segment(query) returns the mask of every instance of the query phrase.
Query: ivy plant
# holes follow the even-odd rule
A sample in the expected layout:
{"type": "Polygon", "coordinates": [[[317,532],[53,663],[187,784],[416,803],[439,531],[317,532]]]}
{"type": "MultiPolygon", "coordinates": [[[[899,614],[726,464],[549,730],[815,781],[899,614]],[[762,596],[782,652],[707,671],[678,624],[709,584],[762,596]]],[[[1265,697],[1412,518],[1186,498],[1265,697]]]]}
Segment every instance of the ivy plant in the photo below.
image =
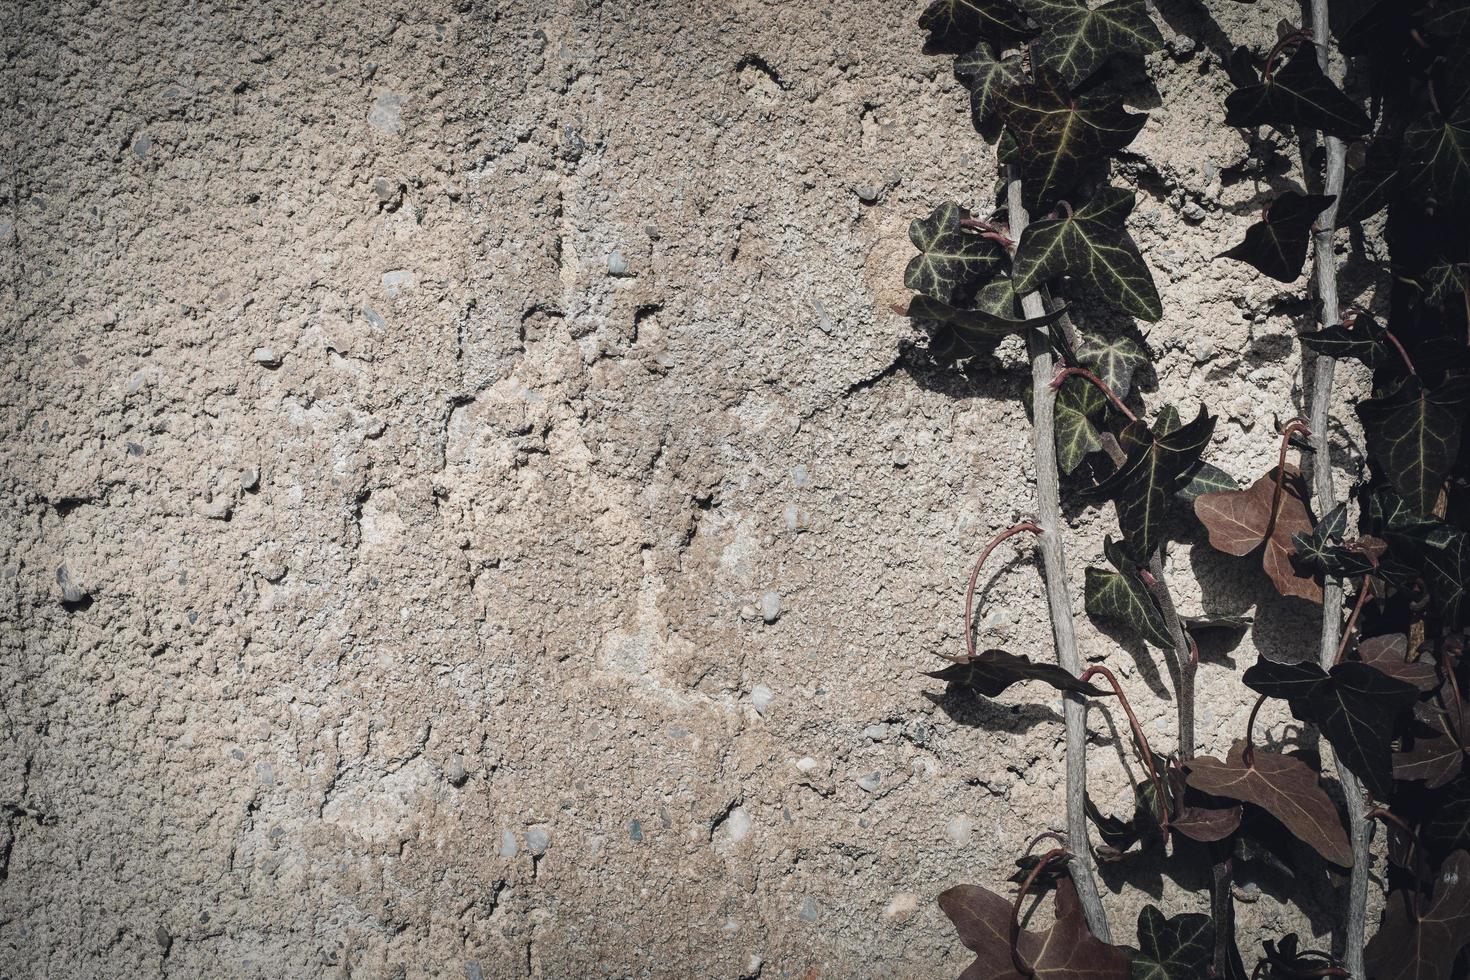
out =
{"type": "Polygon", "coordinates": [[[1313,0],[1311,25],[1278,25],[1275,37],[1232,53],[1224,126],[1275,129],[1303,147],[1302,185],[1262,198],[1259,217],[1221,257],[1309,295],[1316,316],[1301,336],[1302,363],[1314,373],[1310,417],[1282,425],[1273,468],[1242,480],[1204,458],[1217,422],[1204,403],[1188,418],[1170,404],[1143,411],[1135,382],[1152,355],[1123,322],[1161,320],[1166,309],[1128,225],[1137,198],[1110,166],[1148,121],[1122,100],[1131,73],[1164,43],[1145,0],[935,0],[920,15],[926,53],[952,56],[955,76],[970,94],[971,123],[1005,170],[993,206],[950,202],[913,221],[908,314],[934,344],[974,356],[1014,333],[1025,338],[1032,364],[1038,516],[1003,531],[983,549],[968,578],[964,651],[932,675],[966,696],[986,699],[1037,681],[1062,695],[1067,712],[1067,834],[1041,833],[1021,856],[1014,898],[975,883],[952,886],[938,900],[975,959],[964,977],[1070,980],[1353,976],[1361,980],[1450,980],[1470,975],[1470,714],[1466,638],[1470,623],[1470,94],[1470,7],[1461,0],[1377,0],[1333,38],[1324,0],[1313,0]],[[1301,637],[1302,657],[1288,662],[1261,657],[1241,678],[1258,695],[1245,727],[1223,757],[1198,756],[1193,717],[1198,630],[1242,625],[1180,618],[1169,587],[1171,542],[1197,535],[1290,601],[1321,609],[1322,637],[1301,637]],[[1151,747],[1117,678],[1103,663],[1083,668],[1074,645],[1057,508],[1058,472],[1083,499],[1111,503],[1118,527],[1085,573],[1084,609],[1157,649],[1175,685],[1177,744],[1163,752],[1151,747]],[[1058,660],[976,647],[973,606],[982,566],[1003,541],[1027,532],[1040,541],[1058,660]],[[1242,951],[1235,932],[1233,887],[1235,863],[1269,854],[1304,899],[1325,865],[1342,882],[1334,949],[1314,951],[1289,934],[1242,951]],[[1094,876],[1096,863],[1141,860],[1208,863],[1209,895],[1174,915],[1149,904],[1137,920],[1138,948],[1115,945],[1094,876]],[[1132,814],[1106,815],[1086,794],[1086,705],[1106,699],[1122,708],[1142,774],[1132,814]],[[1336,278],[1339,221],[1385,243],[1386,258],[1360,255],[1372,278],[1361,308],[1339,311],[1336,278]],[[1256,717],[1271,699],[1320,735],[1332,765],[1257,744],[1256,717]],[[1384,913],[1369,939],[1365,923],[1375,823],[1387,828],[1384,913]],[[1368,391],[1343,419],[1331,418],[1336,368],[1361,374],[1368,391]],[[1053,888],[1055,921],[1044,933],[1021,927],[1026,895],[1053,888]],[[1351,494],[1337,498],[1333,466],[1352,475],[1351,494]],[[1350,422],[1362,429],[1361,442],[1330,440],[1350,422]],[[1313,283],[1299,285],[1311,256],[1313,283]]]}

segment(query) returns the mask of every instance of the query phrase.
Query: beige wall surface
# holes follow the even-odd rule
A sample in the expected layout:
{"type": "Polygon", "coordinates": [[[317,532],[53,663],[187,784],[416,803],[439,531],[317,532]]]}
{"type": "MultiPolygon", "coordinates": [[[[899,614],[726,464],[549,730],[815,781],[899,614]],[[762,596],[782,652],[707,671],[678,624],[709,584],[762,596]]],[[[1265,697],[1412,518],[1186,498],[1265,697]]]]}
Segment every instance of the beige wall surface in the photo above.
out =
{"type": "MultiPolygon", "coordinates": [[[[945,59],[922,56],[916,4],[891,0],[235,3],[2,1],[0,256],[4,352],[0,578],[0,977],[932,977],[956,974],[968,960],[933,899],[958,880],[1003,884],[1025,839],[1062,821],[1060,713],[1050,694],[1017,687],[991,706],[954,699],[923,672],[960,647],[964,574],[983,540],[1032,509],[1023,349],[1014,342],[962,373],[935,366],[899,315],[908,220],[949,198],[988,210],[997,169],[945,59]]],[[[1150,121],[1115,176],[1141,191],[1132,231],[1156,272],[1166,315],[1142,333],[1158,359],[1143,401],[1221,414],[1210,459],[1245,478],[1271,465],[1275,417],[1298,412],[1305,283],[1283,288],[1211,257],[1238,239],[1267,192],[1297,179],[1291,142],[1223,129],[1224,56],[1232,43],[1267,40],[1291,5],[1158,0],[1167,50],[1148,59],[1150,121]]],[[[1315,611],[1273,598],[1260,575],[1185,538],[1170,556],[1185,610],[1254,614],[1245,637],[1206,648],[1199,730],[1205,750],[1222,751],[1243,727],[1248,702],[1238,676],[1258,651],[1312,641],[1315,611]]],[[[1069,492],[1067,533],[1084,655],[1119,667],[1150,734],[1172,745],[1171,684],[1154,655],[1086,618],[1079,588],[1113,516],[1069,492]]],[[[1049,658],[1042,584],[1028,548],[1005,546],[984,597],[984,641],[1049,658]]],[[[1205,884],[1143,867],[1106,876],[1105,898],[1123,942],[1143,901],[1203,910],[1205,884]]],[[[1092,712],[1094,794],[1105,811],[1124,807],[1137,765],[1117,747],[1117,713],[1092,712]]],[[[1240,884],[1243,941],[1328,926],[1324,915],[1279,905],[1265,877],[1240,884]]]]}

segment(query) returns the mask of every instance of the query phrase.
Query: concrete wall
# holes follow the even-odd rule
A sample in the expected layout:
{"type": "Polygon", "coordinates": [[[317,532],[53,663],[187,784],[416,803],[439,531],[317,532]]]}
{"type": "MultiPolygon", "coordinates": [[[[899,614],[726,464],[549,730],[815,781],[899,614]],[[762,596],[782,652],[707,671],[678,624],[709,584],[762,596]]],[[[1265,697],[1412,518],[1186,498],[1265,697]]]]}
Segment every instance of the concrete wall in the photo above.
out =
{"type": "MultiPolygon", "coordinates": [[[[932,366],[898,315],[908,219],[949,198],[986,209],[997,171],[945,61],[921,56],[916,2],[625,2],[49,3],[4,0],[0,254],[5,358],[0,633],[0,975],[7,977],[927,977],[959,972],[967,960],[933,898],[961,879],[1001,884],[1026,837],[1062,822],[1059,707],[1046,693],[1017,689],[995,706],[956,703],[921,672],[960,647],[963,578],[981,542],[1033,508],[1019,343],[961,374],[932,366]]],[[[1292,145],[1221,129],[1226,39],[1265,41],[1289,5],[1159,0],[1168,50],[1147,63],[1159,103],[1117,178],[1143,189],[1133,227],[1164,293],[1165,319],[1144,333],[1160,360],[1144,400],[1222,414],[1211,459],[1246,478],[1270,466],[1273,417],[1299,411],[1304,286],[1283,289],[1211,257],[1238,238],[1268,191],[1292,181],[1292,145]]],[[[1239,673],[1259,648],[1312,642],[1316,611],[1275,600],[1257,572],[1184,543],[1170,557],[1185,609],[1255,613],[1244,639],[1206,649],[1200,737],[1222,752],[1246,719],[1239,673]]],[[[1170,686],[1155,656],[1095,626],[1081,611],[1081,579],[1113,514],[1075,502],[1068,537],[1085,655],[1121,667],[1150,733],[1172,745],[1170,686]]],[[[1041,579],[1027,550],[1007,548],[985,596],[985,641],[1049,657],[1041,579]]],[[[1123,941],[1143,900],[1203,910],[1203,883],[1142,871],[1108,878],[1107,901],[1123,941]]],[[[1093,712],[1095,793],[1105,811],[1123,806],[1136,767],[1112,738],[1119,716],[1093,712]]],[[[1327,923],[1278,906],[1269,891],[1241,910],[1244,941],[1327,923]]]]}

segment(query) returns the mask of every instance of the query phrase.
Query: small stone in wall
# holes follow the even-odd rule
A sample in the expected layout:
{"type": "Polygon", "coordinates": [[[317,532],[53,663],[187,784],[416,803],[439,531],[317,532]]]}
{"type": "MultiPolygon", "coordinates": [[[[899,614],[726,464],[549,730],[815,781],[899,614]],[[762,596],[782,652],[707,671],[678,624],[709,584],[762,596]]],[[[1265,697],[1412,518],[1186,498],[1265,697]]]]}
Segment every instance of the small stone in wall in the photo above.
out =
{"type": "Polygon", "coordinates": [[[544,855],[549,848],[550,840],[550,833],[546,828],[538,825],[528,829],[525,834],[526,845],[529,852],[534,856],[539,857],[544,855]]]}
{"type": "Polygon", "coordinates": [[[767,624],[773,623],[781,616],[781,598],[775,591],[768,591],[760,598],[760,612],[763,619],[767,624]]]}
{"type": "Polygon", "coordinates": [[[273,348],[266,346],[256,347],[252,352],[251,357],[254,362],[262,366],[274,368],[279,366],[282,362],[280,356],[273,348]]]}
{"type": "Polygon", "coordinates": [[[879,787],[881,780],[881,776],[878,771],[874,771],[856,779],[858,787],[868,793],[876,792],[879,787]]]}
{"type": "Polygon", "coordinates": [[[817,922],[819,915],[817,905],[814,898],[808,896],[804,898],[798,912],[798,916],[802,921],[809,922],[817,922]]]}
{"type": "Polygon", "coordinates": [[[517,841],[513,833],[509,830],[504,830],[502,836],[502,840],[499,852],[499,856],[506,859],[513,858],[517,855],[519,849],[517,841]]]}
{"type": "Polygon", "coordinates": [[[756,684],[751,690],[751,701],[758,714],[764,716],[773,701],[774,695],[770,688],[762,684],[756,684]]]}

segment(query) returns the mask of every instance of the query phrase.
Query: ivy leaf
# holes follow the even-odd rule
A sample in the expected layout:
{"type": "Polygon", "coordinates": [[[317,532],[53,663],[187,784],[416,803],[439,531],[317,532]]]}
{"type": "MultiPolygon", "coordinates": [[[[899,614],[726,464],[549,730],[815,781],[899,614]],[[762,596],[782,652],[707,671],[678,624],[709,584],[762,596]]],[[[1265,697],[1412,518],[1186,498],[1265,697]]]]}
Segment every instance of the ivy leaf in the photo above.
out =
{"type": "Polygon", "coordinates": [[[1239,484],[1229,473],[1210,463],[1201,461],[1190,473],[1186,482],[1175,494],[1176,498],[1191,504],[1205,493],[1234,492],[1239,490],[1239,484]]]}
{"type": "Polygon", "coordinates": [[[1408,636],[1401,633],[1377,636],[1361,640],[1357,645],[1356,652],[1361,662],[1424,693],[1432,692],[1440,686],[1439,674],[1433,661],[1427,655],[1418,660],[1407,659],[1408,636]]]}
{"type": "Polygon", "coordinates": [[[1370,368],[1375,368],[1389,356],[1385,341],[1385,331],[1372,316],[1359,315],[1349,324],[1334,326],[1300,336],[1302,344],[1314,352],[1338,359],[1353,358],[1370,368]]]}
{"type": "Polygon", "coordinates": [[[1284,283],[1291,283],[1299,277],[1304,263],[1312,225],[1319,214],[1332,203],[1333,197],[1329,195],[1305,195],[1287,190],[1270,204],[1263,219],[1249,226],[1243,242],[1220,255],[1249,264],[1264,274],[1284,283]]]}
{"type": "Polygon", "coordinates": [[[1369,574],[1376,567],[1368,555],[1342,547],[1340,543],[1347,524],[1347,504],[1342,502],[1317,523],[1310,533],[1297,533],[1292,536],[1293,562],[1316,573],[1341,578],[1369,574]]]}
{"type": "Polygon", "coordinates": [[[1345,182],[1336,217],[1340,223],[1357,223],[1365,220],[1380,211],[1397,190],[1403,145],[1401,141],[1381,137],[1368,144],[1362,166],[1352,172],[1345,182]]]}
{"type": "Polygon", "coordinates": [[[1398,889],[1389,894],[1379,930],[1365,947],[1365,963],[1373,980],[1450,980],[1456,958],[1470,941],[1470,853],[1458,849],[1444,861],[1436,875],[1432,899],[1422,913],[1417,912],[1420,902],[1416,890],[1398,889]]]}
{"type": "Polygon", "coordinates": [[[1301,43],[1274,72],[1257,83],[1245,86],[1230,94],[1225,101],[1227,125],[1236,127],[1273,126],[1300,126],[1318,130],[1326,134],[1348,139],[1367,133],[1372,128],[1368,115],[1342,92],[1320,69],[1314,44],[1301,43]]]}
{"type": "Polygon", "coordinates": [[[1405,144],[1403,174],[1409,194],[1416,199],[1427,199],[1452,210],[1464,210],[1470,198],[1470,102],[1458,107],[1450,117],[1443,117],[1436,113],[1424,115],[1409,126],[1404,135],[1405,144]]]}
{"type": "MultiPolygon", "coordinates": [[[[1121,398],[1126,398],[1131,389],[1136,372],[1150,363],[1148,352],[1133,337],[1107,337],[1091,332],[1082,332],[1077,345],[1076,359],[1079,364],[1093,372],[1121,398]]],[[[1082,383],[1105,402],[1100,392],[1092,384],[1082,383]]]]}
{"type": "Polygon", "coordinates": [[[955,75],[970,92],[972,122],[976,130],[989,141],[993,142],[999,135],[1001,124],[1000,112],[1003,104],[1003,93],[1023,80],[1020,57],[1017,53],[997,60],[988,44],[983,43],[956,59],[954,67],[955,75]]]}
{"type": "Polygon", "coordinates": [[[1078,679],[1056,664],[1034,663],[1027,656],[1014,654],[998,649],[991,649],[978,654],[972,659],[956,663],[927,675],[974,691],[986,697],[996,697],[1015,683],[1032,680],[1041,681],[1060,691],[1099,696],[1104,692],[1078,679]]]}
{"type": "Polygon", "coordinates": [[[1056,72],[1066,86],[1074,87],[1089,77],[1111,56],[1123,54],[1141,56],[1157,51],[1163,46],[1163,38],[1151,19],[1143,0],[1116,0],[1091,9],[1076,0],[1022,0],[1022,7],[1044,28],[1033,44],[1034,63],[1056,72]]]}
{"type": "Polygon", "coordinates": [[[1002,114],[1015,146],[1015,158],[1020,164],[1028,207],[1038,212],[1050,211],[1084,174],[1100,165],[1107,156],[1129,145],[1147,120],[1146,115],[1129,113],[1118,98],[1099,95],[1070,95],[1057,73],[1043,67],[1036,71],[1034,82],[1015,86],[1007,92],[1002,114]]]}
{"type": "Polygon", "coordinates": [[[1345,867],[1353,865],[1352,851],[1335,805],[1319,785],[1317,772],[1299,759],[1256,749],[1250,765],[1244,760],[1246,741],[1237,739],[1225,761],[1209,757],[1198,757],[1186,763],[1188,785],[1203,792],[1260,806],[1283,824],[1289,831],[1332,863],[1345,867]]]}
{"type": "Polygon", "coordinates": [[[1109,537],[1105,537],[1103,552],[1115,571],[1088,567],[1085,574],[1085,609],[1091,615],[1124,623],[1159,649],[1172,650],[1173,644],[1161,613],[1121,547],[1109,537]]]}
{"type": "MultiPolygon", "coordinates": [[[[1075,886],[1069,877],[1060,877],[1055,888],[1055,922],[1044,934],[1022,929],[1017,941],[1017,951],[1032,966],[1036,980],[1130,980],[1129,956],[1123,949],[1103,943],[1087,930],[1075,886]]],[[[977,955],[963,976],[977,980],[1024,980],[1012,962],[1009,937],[1012,902],[978,885],[959,885],[940,893],[939,906],[955,925],[962,943],[977,955]]]]}
{"type": "Polygon", "coordinates": [[[909,305],[908,316],[913,319],[929,322],[953,329],[969,340],[991,343],[1008,335],[1054,322],[1066,312],[1063,306],[1035,319],[1025,319],[1008,279],[997,279],[983,287],[977,294],[974,308],[957,308],[922,295],[916,296],[909,305]]]}
{"type": "Polygon", "coordinates": [[[1428,734],[1415,731],[1405,745],[1404,750],[1394,754],[1394,777],[1406,781],[1423,781],[1427,789],[1438,789],[1455,779],[1463,771],[1465,754],[1470,748],[1465,744],[1467,733],[1459,729],[1460,720],[1458,715],[1465,710],[1463,704],[1455,715],[1422,702],[1415,709],[1416,720],[1425,727],[1428,734]]]}
{"type": "Polygon", "coordinates": [[[915,218],[910,222],[909,237],[920,253],[911,259],[905,271],[904,285],[948,305],[971,295],[975,287],[990,277],[1000,264],[1002,250],[996,243],[962,229],[961,221],[970,217],[968,210],[954,203],[945,203],[936,208],[927,219],[915,218]]]}
{"type": "Polygon", "coordinates": [[[1079,277],[1101,293],[1108,301],[1130,315],[1155,323],[1162,315],[1161,302],[1147,266],[1122,224],[1134,205],[1134,192],[1107,186],[1085,206],[1062,217],[1037,220],[1023,231],[1016,253],[1013,274],[1018,291],[1029,292],[1064,275],[1079,277]]]}
{"type": "Polygon", "coordinates": [[[1091,419],[1103,408],[1105,400],[1096,387],[1078,377],[1068,377],[1057,394],[1054,410],[1055,434],[1059,467],[1063,473],[1071,474],[1089,454],[1103,449],[1100,434],[1091,419]]]}
{"type": "Polygon", "coordinates": [[[1286,665],[1263,658],[1245,672],[1243,679],[1248,687],[1269,697],[1287,700],[1295,719],[1316,725],[1338,754],[1338,758],[1363,781],[1367,789],[1380,800],[1391,799],[1393,787],[1391,742],[1398,720],[1417,701],[1419,693],[1413,686],[1395,679],[1363,663],[1351,662],[1336,664],[1327,672],[1313,660],[1286,665]]]}
{"type": "Polygon", "coordinates": [[[1279,503],[1273,516],[1272,505],[1275,494],[1276,468],[1260,478],[1248,490],[1202,494],[1194,502],[1195,514],[1206,528],[1211,546],[1229,555],[1244,557],[1264,545],[1261,564],[1279,593],[1318,603],[1322,602],[1322,589],[1313,576],[1299,572],[1292,562],[1294,534],[1312,532],[1312,523],[1307,504],[1308,489],[1297,468],[1287,463],[1279,503]]]}
{"type": "Polygon", "coordinates": [[[967,52],[982,40],[1000,44],[1008,44],[1024,39],[1028,34],[1024,16],[1006,0],[935,0],[920,14],[919,27],[929,33],[923,49],[926,54],[967,52]]]}
{"type": "Polygon", "coordinates": [[[1237,830],[1242,822],[1243,812],[1240,806],[1217,808],[1185,805],[1169,824],[1172,829],[1195,841],[1207,843],[1223,840],[1237,830]]]}
{"type": "Polygon", "coordinates": [[[1137,930],[1140,953],[1133,959],[1131,980],[1194,980],[1207,975],[1214,954],[1215,932],[1213,922],[1207,914],[1183,913],[1167,919],[1155,906],[1147,905],[1140,911],[1137,930]]]}
{"type": "Polygon", "coordinates": [[[1119,442],[1126,455],[1124,463],[1110,476],[1095,488],[1095,492],[1114,501],[1126,549],[1133,559],[1145,563],[1163,540],[1163,527],[1169,497],[1181,488],[1208,443],[1216,421],[1202,406],[1196,418],[1188,424],[1165,434],[1150,431],[1142,419],[1131,423],[1120,433],[1119,442]]]}
{"type": "Polygon", "coordinates": [[[1468,390],[1464,379],[1454,379],[1435,390],[1428,390],[1418,378],[1410,376],[1389,396],[1366,400],[1358,404],[1357,413],[1363,425],[1367,447],[1378,468],[1408,505],[1422,514],[1434,510],[1444,480],[1455,463],[1460,447],[1468,390]]]}
{"type": "Polygon", "coordinates": [[[1421,828],[1421,836],[1426,844],[1445,851],[1465,848],[1470,842],[1470,772],[1462,771],[1459,776],[1435,793],[1428,809],[1428,816],[1421,828]]]}

